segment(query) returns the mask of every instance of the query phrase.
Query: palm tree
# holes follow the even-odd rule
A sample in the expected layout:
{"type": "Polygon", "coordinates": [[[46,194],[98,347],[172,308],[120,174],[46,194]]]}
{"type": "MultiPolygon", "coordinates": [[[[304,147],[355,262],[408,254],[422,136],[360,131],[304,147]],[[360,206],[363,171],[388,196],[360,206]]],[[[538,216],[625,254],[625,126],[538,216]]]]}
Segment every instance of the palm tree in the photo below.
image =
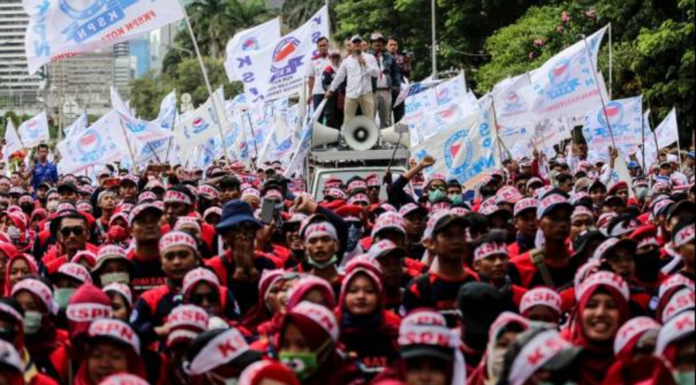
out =
{"type": "MultiPolygon", "coordinates": [[[[325,4],[326,0],[286,0],[282,8],[282,15],[284,24],[291,30],[296,28],[304,23],[325,4]]],[[[330,16],[333,22],[335,18],[330,6],[330,16]]],[[[335,3],[338,1],[334,0],[331,2],[335,3]]],[[[332,21],[331,25],[335,25],[332,21]]]]}

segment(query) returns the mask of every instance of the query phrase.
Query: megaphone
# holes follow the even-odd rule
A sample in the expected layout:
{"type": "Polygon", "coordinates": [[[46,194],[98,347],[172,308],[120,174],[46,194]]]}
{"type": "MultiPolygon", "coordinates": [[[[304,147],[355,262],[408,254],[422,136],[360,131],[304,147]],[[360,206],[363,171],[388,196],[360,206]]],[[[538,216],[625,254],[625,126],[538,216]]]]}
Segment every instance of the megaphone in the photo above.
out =
{"type": "Polygon", "coordinates": [[[363,116],[357,116],[344,125],[343,132],[344,138],[349,147],[357,151],[361,151],[368,150],[375,146],[379,138],[379,129],[374,120],[363,116]]]}
{"type": "Polygon", "coordinates": [[[320,123],[316,121],[313,124],[311,147],[314,148],[325,145],[329,144],[338,143],[340,136],[340,131],[337,129],[331,128],[320,123]]]}
{"type": "Polygon", "coordinates": [[[391,143],[402,146],[406,148],[410,148],[410,136],[408,130],[408,126],[401,123],[397,123],[397,124],[388,128],[380,130],[380,138],[382,144],[387,143],[391,143]]]}

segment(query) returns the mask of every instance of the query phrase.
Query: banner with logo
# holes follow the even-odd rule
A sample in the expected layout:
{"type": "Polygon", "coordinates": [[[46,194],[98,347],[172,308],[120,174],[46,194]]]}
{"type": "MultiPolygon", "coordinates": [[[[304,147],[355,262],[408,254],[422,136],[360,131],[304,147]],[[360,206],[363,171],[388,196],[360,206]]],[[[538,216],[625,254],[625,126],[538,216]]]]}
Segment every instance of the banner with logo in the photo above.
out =
{"type": "Polygon", "coordinates": [[[65,140],[61,150],[62,159],[58,165],[60,173],[72,173],[83,170],[92,165],[101,165],[120,160],[122,158],[127,155],[127,145],[122,131],[114,128],[120,126],[120,117],[119,113],[115,111],[111,111],[102,117],[85,131],[65,140]]]}
{"type": "Polygon", "coordinates": [[[614,145],[626,155],[634,154],[638,151],[638,147],[642,142],[643,117],[642,112],[642,96],[611,101],[606,104],[606,111],[603,107],[589,112],[586,116],[583,131],[583,135],[590,151],[604,149],[614,145]]]}
{"type": "MultiPolygon", "coordinates": [[[[214,105],[215,99],[220,100],[224,100],[224,95],[221,87],[213,94],[213,98],[209,98],[204,104],[200,106],[194,111],[181,118],[174,131],[174,135],[177,141],[187,153],[191,153],[196,146],[206,143],[209,139],[219,135],[219,122],[216,115],[214,105]]],[[[219,111],[224,111],[221,102],[219,111]]]]}
{"type": "Polygon", "coordinates": [[[306,68],[315,54],[317,41],[320,37],[329,35],[329,19],[327,7],[323,7],[309,19],[304,25],[283,37],[265,49],[255,52],[249,52],[239,57],[234,67],[234,71],[244,84],[245,92],[252,102],[257,102],[263,100],[272,100],[296,94],[301,91],[305,81],[306,68]]]}
{"type": "Polygon", "coordinates": [[[519,125],[523,123],[535,123],[539,118],[530,110],[535,96],[534,88],[531,83],[531,76],[526,73],[515,77],[506,79],[496,85],[491,93],[495,104],[495,111],[498,124],[508,124],[519,125]]]}
{"type": "Polygon", "coordinates": [[[559,118],[555,119],[547,119],[536,124],[533,142],[536,149],[544,153],[549,159],[555,156],[556,152],[554,146],[565,140],[571,139],[572,130],[566,118],[559,118]]]}
{"type": "Polygon", "coordinates": [[[311,141],[313,129],[313,124],[321,115],[327,103],[327,99],[324,99],[319,105],[313,113],[311,117],[308,117],[308,121],[300,131],[300,137],[293,149],[290,161],[285,171],[284,176],[287,178],[295,178],[303,176],[304,172],[304,163],[311,149],[311,141]]]}
{"type": "Polygon", "coordinates": [[[655,130],[655,134],[657,138],[657,142],[659,149],[662,149],[668,147],[678,141],[678,126],[676,113],[676,109],[674,107],[668,115],[658,126],[655,130]]]}
{"type": "Polygon", "coordinates": [[[440,84],[435,87],[435,91],[437,102],[440,106],[449,104],[456,100],[465,98],[467,94],[467,90],[464,73],[459,75],[440,84]]]}
{"type": "Polygon", "coordinates": [[[34,73],[42,66],[48,63],[70,58],[82,53],[110,46],[142,35],[147,32],[184,18],[185,12],[179,1],[165,0],[64,0],[49,1],[44,0],[23,0],[24,11],[30,16],[25,38],[26,54],[30,74],[34,73]]]}
{"type": "Polygon", "coordinates": [[[531,124],[527,125],[517,124],[503,125],[499,123],[498,126],[498,134],[500,139],[504,145],[512,154],[513,158],[518,160],[524,157],[530,157],[532,154],[534,149],[533,140],[535,136],[535,126],[531,124]]]}
{"type": "MultiPolygon", "coordinates": [[[[429,155],[436,159],[436,164],[423,171],[426,176],[435,173],[441,173],[450,177],[466,180],[480,158],[480,146],[484,143],[473,143],[477,135],[472,133],[479,129],[484,119],[480,113],[470,116],[449,126],[444,130],[429,139],[412,148],[412,155],[418,162],[429,155]]],[[[490,131],[487,127],[483,128],[490,131]]]]}
{"type": "Polygon", "coordinates": [[[130,141],[131,148],[135,154],[139,154],[144,147],[148,147],[149,143],[160,140],[167,139],[172,135],[170,130],[163,128],[157,121],[149,122],[135,118],[128,107],[123,101],[117,89],[112,84],[111,91],[111,95],[112,105],[114,109],[121,117],[121,125],[127,134],[130,141]]]}
{"type": "Polygon", "coordinates": [[[3,160],[6,164],[8,162],[10,155],[14,153],[23,149],[24,147],[17,132],[11,119],[7,119],[7,123],[5,135],[5,144],[3,148],[2,147],[3,160]]]}
{"type": "Polygon", "coordinates": [[[18,132],[25,147],[30,148],[46,142],[50,139],[47,115],[45,111],[26,121],[20,125],[18,132]]]}
{"type": "Polygon", "coordinates": [[[237,74],[235,69],[237,65],[245,60],[244,56],[248,52],[260,51],[267,48],[280,39],[281,35],[279,18],[276,18],[255,27],[238,32],[234,36],[228,43],[226,47],[226,59],[224,64],[227,75],[230,81],[240,81],[241,77],[237,74]]]}
{"type": "Polygon", "coordinates": [[[88,126],[88,116],[86,112],[83,112],[70,126],[64,129],[65,136],[66,138],[72,136],[85,130],[88,126]]]}
{"type": "Polygon", "coordinates": [[[606,89],[595,81],[595,72],[600,44],[608,27],[608,25],[587,38],[576,43],[550,59],[539,68],[531,73],[531,80],[536,94],[532,106],[532,111],[542,118],[549,118],[573,116],[585,113],[589,110],[593,110],[602,105],[600,95],[606,95],[606,89]]]}

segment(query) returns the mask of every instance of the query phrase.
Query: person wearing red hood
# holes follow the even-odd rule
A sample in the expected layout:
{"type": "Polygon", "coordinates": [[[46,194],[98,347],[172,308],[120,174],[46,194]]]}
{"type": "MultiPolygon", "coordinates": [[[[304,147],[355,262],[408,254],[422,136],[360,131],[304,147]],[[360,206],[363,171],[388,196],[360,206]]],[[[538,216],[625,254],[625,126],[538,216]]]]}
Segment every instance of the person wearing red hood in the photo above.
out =
{"type": "Polygon", "coordinates": [[[56,381],[40,371],[42,368],[36,365],[33,357],[25,346],[24,321],[24,312],[18,303],[12,299],[0,299],[0,300],[0,348],[5,344],[11,345],[14,350],[15,348],[16,361],[19,372],[23,377],[22,385],[57,385],[56,381]]]}
{"type": "Polygon", "coordinates": [[[0,242],[0,278],[3,289],[6,287],[7,265],[9,260],[14,257],[19,253],[15,246],[13,244],[6,242],[0,242]]]}
{"type": "Polygon", "coordinates": [[[50,287],[40,279],[30,277],[20,281],[14,286],[11,294],[23,310],[24,315],[23,324],[24,340],[28,351],[31,355],[34,362],[42,373],[47,373],[58,380],[58,375],[54,370],[50,358],[51,354],[65,344],[68,339],[68,333],[64,330],[56,327],[57,323],[56,317],[58,309],[57,303],[53,299],[53,292],[50,287]]]}
{"type": "Polygon", "coordinates": [[[218,317],[229,323],[239,319],[239,309],[233,295],[227,288],[220,286],[219,281],[214,272],[207,268],[199,267],[188,272],[184,278],[181,291],[184,304],[192,304],[204,309],[210,317],[218,317]]]}
{"type": "Polygon", "coordinates": [[[50,357],[54,370],[58,373],[58,381],[64,384],[72,384],[76,373],[86,356],[86,349],[85,340],[88,335],[89,327],[93,320],[112,317],[113,313],[109,297],[100,289],[90,284],[83,284],[70,299],[66,312],[68,323],[69,340],[63,345],[52,353],[50,357]]]}
{"type": "Polygon", "coordinates": [[[187,233],[172,230],[161,238],[159,244],[162,267],[167,278],[165,284],[149,290],[142,294],[135,303],[131,323],[140,336],[145,346],[167,337],[168,331],[165,324],[166,318],[173,308],[182,303],[182,288],[186,274],[201,265],[201,258],[198,252],[196,240],[187,233]]]}
{"type": "Polygon", "coordinates": [[[358,366],[365,377],[369,379],[395,361],[398,357],[398,330],[401,319],[393,313],[385,310],[386,294],[382,283],[381,268],[379,264],[368,256],[356,258],[346,266],[346,276],[343,283],[339,301],[339,305],[335,312],[339,323],[340,331],[340,340],[349,356],[355,356],[359,362],[358,366]]]}
{"type": "Polygon", "coordinates": [[[209,322],[209,316],[205,310],[195,305],[182,305],[173,309],[167,319],[167,324],[169,329],[169,333],[167,337],[165,353],[167,359],[164,368],[164,372],[163,383],[173,385],[187,385],[190,379],[184,370],[183,363],[192,342],[201,334],[207,330],[209,322]]]}
{"type": "Polygon", "coordinates": [[[266,270],[262,273],[258,288],[259,296],[257,304],[249,310],[242,320],[241,324],[248,330],[258,335],[258,327],[262,324],[271,320],[279,310],[279,303],[277,299],[278,294],[284,281],[284,271],[281,269],[266,270]]]}
{"type": "Polygon", "coordinates": [[[143,361],[140,356],[140,342],[138,336],[127,323],[119,320],[106,318],[93,321],[88,328],[85,340],[86,350],[86,355],[79,368],[73,383],[75,385],[96,385],[109,376],[120,373],[128,373],[133,374],[143,379],[147,378],[143,361]]]}
{"type": "Polygon", "coordinates": [[[27,230],[28,216],[18,209],[17,211],[6,213],[7,227],[4,231],[9,237],[11,241],[17,248],[19,252],[28,252],[32,249],[35,233],[31,230],[27,230]]]}
{"type": "Polygon", "coordinates": [[[333,313],[325,307],[308,301],[304,301],[289,309],[283,320],[276,347],[280,361],[294,372],[302,385],[343,385],[351,383],[355,378],[357,374],[352,366],[347,363],[337,349],[339,337],[339,326],[333,313]]]}
{"type": "Polygon", "coordinates": [[[680,260],[681,269],[678,273],[689,279],[693,282],[696,276],[696,227],[694,221],[694,216],[687,215],[682,217],[678,223],[673,227],[672,244],[678,257],[674,259],[680,260]]]}
{"type": "Polygon", "coordinates": [[[38,276],[38,267],[36,262],[33,257],[27,254],[16,254],[15,256],[10,258],[7,264],[7,268],[5,277],[4,296],[9,296],[12,291],[12,287],[21,279],[28,276],[38,276]]]}
{"type": "Polygon", "coordinates": [[[658,335],[661,325],[649,317],[637,317],[630,320],[620,328],[614,342],[614,352],[616,356],[616,360],[609,370],[602,385],[619,385],[624,384],[629,385],[640,384],[651,378],[656,366],[656,359],[653,355],[658,335]]]}
{"type": "Polygon", "coordinates": [[[281,364],[273,361],[259,361],[248,366],[242,373],[239,379],[239,385],[300,385],[300,383],[295,376],[293,372],[281,364]]]}
{"type": "Polygon", "coordinates": [[[514,343],[516,336],[525,331],[529,328],[529,320],[509,312],[503,312],[491,326],[489,333],[489,340],[486,351],[481,362],[475,371],[471,373],[467,381],[467,385],[485,385],[496,384],[503,373],[505,356],[508,349],[514,343]]]}
{"type": "MultiPolygon", "coordinates": [[[[681,385],[687,385],[694,384],[696,366],[694,358],[694,352],[696,344],[696,331],[695,333],[696,320],[694,310],[690,310],[682,312],[664,324],[659,333],[654,354],[662,361],[663,366],[658,368],[653,375],[653,380],[659,379],[664,379],[668,373],[668,378],[673,379],[676,384],[681,385]]],[[[668,383],[663,380],[660,382],[653,383],[668,383]]]]}
{"type": "Polygon", "coordinates": [[[576,366],[579,377],[579,385],[594,385],[601,384],[615,360],[613,345],[619,330],[630,316],[629,305],[630,290],[628,284],[619,276],[611,272],[599,271],[586,277],[578,286],[576,290],[576,296],[578,303],[570,319],[570,327],[561,333],[565,339],[584,350],[576,366]]]}

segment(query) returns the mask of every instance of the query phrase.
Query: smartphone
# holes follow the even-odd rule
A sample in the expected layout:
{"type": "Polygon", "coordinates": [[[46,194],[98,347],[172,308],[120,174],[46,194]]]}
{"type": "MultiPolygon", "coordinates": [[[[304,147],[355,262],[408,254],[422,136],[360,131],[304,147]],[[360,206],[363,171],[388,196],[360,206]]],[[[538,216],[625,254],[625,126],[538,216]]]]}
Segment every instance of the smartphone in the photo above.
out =
{"type": "Polygon", "coordinates": [[[265,198],[262,200],[261,213],[261,221],[265,224],[271,224],[274,218],[275,204],[276,204],[274,200],[266,199],[265,198]]]}

